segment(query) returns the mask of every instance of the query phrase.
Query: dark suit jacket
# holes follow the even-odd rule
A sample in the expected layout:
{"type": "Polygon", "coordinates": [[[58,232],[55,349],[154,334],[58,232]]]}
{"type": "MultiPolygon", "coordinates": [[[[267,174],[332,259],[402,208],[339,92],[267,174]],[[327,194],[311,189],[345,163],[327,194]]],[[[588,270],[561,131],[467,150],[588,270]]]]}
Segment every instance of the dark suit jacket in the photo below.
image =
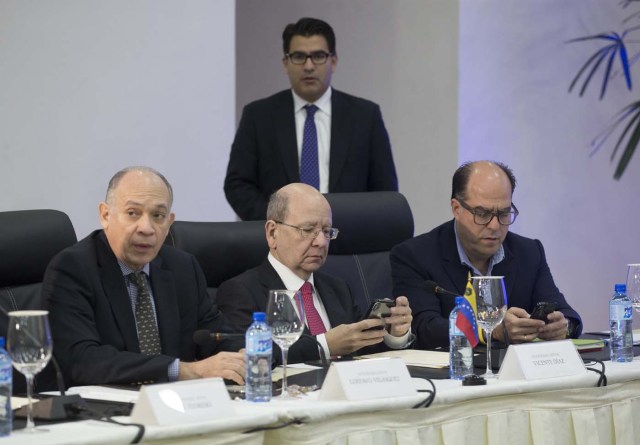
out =
{"type": "MultiPolygon", "coordinates": [[[[253,102],[245,107],[231,150],[224,188],[227,200],[240,218],[244,220],[265,220],[267,203],[270,195],[285,185],[300,181],[292,90],[285,90],[267,98],[253,102]]],[[[398,191],[398,184],[388,135],[384,125],[379,107],[375,103],[334,90],[331,97],[332,105],[329,176],[329,192],[398,191]]]]}
{"type": "MultiPolygon", "coordinates": [[[[268,301],[268,293],[270,289],[285,289],[284,284],[272,265],[266,259],[262,264],[239,275],[221,284],[217,291],[217,301],[220,308],[229,322],[235,324],[242,333],[252,322],[252,313],[258,311],[265,312],[268,301]]],[[[329,319],[332,326],[360,321],[363,317],[351,294],[348,285],[343,280],[318,272],[314,272],[314,284],[321,298],[329,319]]],[[[289,350],[288,363],[296,363],[319,359],[318,345],[310,339],[302,337],[289,350]]],[[[377,352],[387,348],[383,344],[364,349],[368,352],[377,352]]],[[[280,351],[276,352],[277,347],[274,343],[274,357],[276,363],[281,364],[280,351]]],[[[310,335],[309,329],[305,327],[304,334],[310,335]]]]}
{"type": "MultiPolygon", "coordinates": [[[[196,347],[192,338],[197,329],[228,330],[220,313],[212,303],[206,292],[206,283],[202,270],[193,256],[166,245],[162,247],[157,258],[150,263],[150,277],[155,304],[163,355],[149,356],[140,354],[135,323],[129,296],[121,270],[102,230],[94,232],[85,239],[61,252],[49,264],[43,282],[43,300],[48,308],[54,345],[54,353],[61,366],[67,386],[118,383],[146,383],[167,381],[169,364],[176,358],[187,361],[193,361],[211,355],[214,346],[196,347]]],[[[221,349],[238,350],[239,344],[217,345],[221,349]]]]}
{"type": "MultiPolygon", "coordinates": [[[[394,291],[394,295],[405,295],[409,300],[413,313],[413,329],[417,336],[415,347],[425,349],[448,345],[448,318],[455,305],[453,296],[428,293],[423,287],[424,280],[432,280],[445,289],[463,295],[470,269],[461,264],[457,249],[454,230],[454,224],[452,220],[426,233],[404,242],[393,248],[390,255],[394,291]]],[[[543,247],[539,240],[534,240],[509,232],[503,244],[505,255],[505,259],[493,267],[492,275],[504,276],[508,299],[508,306],[522,308],[530,313],[537,302],[544,301],[557,302],[558,310],[578,323],[576,335],[580,334],[582,328],[580,316],[571,308],[555,284],[547,263],[543,247]]]]}

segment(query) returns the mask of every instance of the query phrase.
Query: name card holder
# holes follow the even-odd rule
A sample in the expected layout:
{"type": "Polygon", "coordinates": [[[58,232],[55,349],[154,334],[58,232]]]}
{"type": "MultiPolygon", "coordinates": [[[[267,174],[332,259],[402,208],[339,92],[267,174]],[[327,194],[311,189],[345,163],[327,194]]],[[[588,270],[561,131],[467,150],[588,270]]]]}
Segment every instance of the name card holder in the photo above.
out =
{"type": "Polygon", "coordinates": [[[235,411],[231,404],[230,398],[223,381],[221,378],[202,379],[151,385],[141,387],[138,401],[133,408],[131,416],[132,422],[148,425],[170,425],[214,419],[218,419],[235,415],[235,411]]]}
{"type": "Polygon", "coordinates": [[[404,361],[399,358],[383,358],[379,359],[366,359],[343,362],[332,362],[319,395],[319,400],[344,400],[355,401],[393,397],[410,396],[416,394],[416,390],[404,361]]]}
{"type": "Polygon", "coordinates": [[[546,341],[515,345],[510,345],[499,371],[499,380],[526,380],[578,375],[582,375],[587,373],[584,363],[572,341],[568,340],[546,341]]]}

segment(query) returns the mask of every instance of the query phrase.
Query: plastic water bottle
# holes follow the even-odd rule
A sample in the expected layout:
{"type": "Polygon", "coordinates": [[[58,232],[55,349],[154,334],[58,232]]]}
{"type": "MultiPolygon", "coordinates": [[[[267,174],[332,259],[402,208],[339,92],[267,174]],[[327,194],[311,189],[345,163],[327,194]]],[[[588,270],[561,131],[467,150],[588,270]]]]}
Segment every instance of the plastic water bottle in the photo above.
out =
{"type": "Polygon", "coordinates": [[[457,317],[460,309],[460,305],[464,302],[464,297],[458,296],[455,300],[456,305],[452,311],[449,318],[450,361],[450,379],[462,380],[465,375],[473,374],[473,364],[472,347],[469,341],[462,331],[456,326],[457,317]]]}
{"type": "Polygon", "coordinates": [[[272,353],[272,335],[270,327],[266,324],[266,314],[263,312],[253,312],[253,322],[246,332],[246,379],[245,377],[246,391],[245,398],[247,401],[260,402],[266,402],[270,401],[272,393],[272,379],[271,375],[272,353]]]}
{"type": "Polygon", "coordinates": [[[615,284],[615,292],[609,304],[610,320],[610,357],[611,361],[622,362],[629,362],[633,360],[633,347],[632,324],[633,311],[631,299],[626,296],[626,284],[615,284]]]}
{"type": "Polygon", "coordinates": [[[12,362],[5,348],[5,338],[0,336],[0,436],[6,436],[10,435],[12,428],[13,413],[11,407],[12,383],[12,362]]]}

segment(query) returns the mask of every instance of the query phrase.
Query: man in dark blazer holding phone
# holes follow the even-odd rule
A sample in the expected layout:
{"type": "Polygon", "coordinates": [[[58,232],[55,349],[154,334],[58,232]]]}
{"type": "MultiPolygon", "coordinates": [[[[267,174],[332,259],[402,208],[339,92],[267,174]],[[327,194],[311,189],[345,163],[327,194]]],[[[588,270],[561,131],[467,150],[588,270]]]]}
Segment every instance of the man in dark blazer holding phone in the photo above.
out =
{"type": "MultiPolygon", "coordinates": [[[[348,286],[343,280],[322,273],[317,270],[325,263],[330,241],[339,233],[332,225],[331,209],[325,197],[311,186],[299,183],[287,185],[274,194],[269,203],[265,228],[270,252],[266,260],[259,266],[221,284],[217,292],[217,301],[226,318],[243,330],[250,324],[253,311],[266,311],[269,289],[301,290],[303,296],[307,327],[304,333],[314,335],[325,351],[326,356],[342,356],[364,351],[371,352],[390,347],[397,349],[405,347],[413,340],[410,331],[412,315],[407,299],[404,295],[395,299],[395,306],[390,309],[391,316],[385,319],[364,319],[353,299],[348,286]],[[388,331],[381,329],[386,322],[388,331]]],[[[289,351],[289,360],[293,363],[318,359],[319,351],[315,343],[303,338],[294,344],[289,351]]],[[[273,356],[279,361],[279,354],[273,356]]]]}
{"type": "Polygon", "coordinates": [[[242,220],[264,220],[269,196],[284,185],[297,182],[304,182],[314,186],[323,193],[379,191],[398,191],[398,184],[389,139],[379,107],[375,103],[343,93],[331,88],[331,78],[338,61],[333,30],[325,21],[304,17],[296,23],[287,25],[283,33],[284,66],[292,88],[245,106],[231,150],[224,187],[227,200],[242,220]],[[309,105],[314,107],[310,113],[309,105]]]}
{"type": "Polygon", "coordinates": [[[414,311],[413,328],[418,338],[416,348],[446,347],[449,342],[449,315],[454,306],[454,295],[434,295],[425,286],[425,281],[430,279],[446,290],[463,295],[469,274],[503,276],[508,298],[508,310],[502,326],[494,329],[492,338],[508,343],[524,343],[536,339],[553,340],[579,336],[582,328],[580,316],[573,310],[555,284],[546,260],[542,242],[509,232],[509,227],[520,213],[511,199],[517,182],[511,170],[502,163],[486,161],[465,163],[456,170],[452,183],[451,207],[454,219],[426,233],[401,243],[392,249],[390,259],[395,293],[407,295],[414,311]],[[554,302],[556,310],[540,320],[530,316],[538,302],[554,302]]]}
{"type": "Polygon", "coordinates": [[[103,230],[95,231],[83,240],[61,252],[49,264],[43,282],[43,300],[48,307],[55,354],[68,386],[111,384],[139,384],[208,377],[222,377],[243,384],[245,367],[244,353],[235,352],[244,345],[244,341],[224,343],[202,347],[194,345],[193,335],[196,330],[231,331],[220,312],[207,295],[204,275],[194,256],[163,244],[174,218],[171,208],[173,196],[170,184],[161,174],[147,167],[132,167],[119,171],[110,181],[105,201],[99,205],[99,215],[103,230]]]}

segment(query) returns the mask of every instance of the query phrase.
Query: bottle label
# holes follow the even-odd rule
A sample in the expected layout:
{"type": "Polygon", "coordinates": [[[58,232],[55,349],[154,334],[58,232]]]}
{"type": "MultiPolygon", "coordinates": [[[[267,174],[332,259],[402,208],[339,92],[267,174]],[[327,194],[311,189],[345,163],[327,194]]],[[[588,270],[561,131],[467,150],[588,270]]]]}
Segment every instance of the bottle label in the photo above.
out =
{"type": "Polygon", "coordinates": [[[271,353],[272,349],[272,339],[270,338],[268,339],[261,339],[257,342],[255,351],[253,352],[260,353],[271,353]]]}
{"type": "Polygon", "coordinates": [[[612,305],[610,308],[610,320],[631,320],[633,316],[633,309],[631,305],[627,306],[616,305],[612,305]]]}
{"type": "Polygon", "coordinates": [[[12,369],[11,365],[6,367],[0,368],[0,382],[11,382],[12,380],[12,369]]]}

